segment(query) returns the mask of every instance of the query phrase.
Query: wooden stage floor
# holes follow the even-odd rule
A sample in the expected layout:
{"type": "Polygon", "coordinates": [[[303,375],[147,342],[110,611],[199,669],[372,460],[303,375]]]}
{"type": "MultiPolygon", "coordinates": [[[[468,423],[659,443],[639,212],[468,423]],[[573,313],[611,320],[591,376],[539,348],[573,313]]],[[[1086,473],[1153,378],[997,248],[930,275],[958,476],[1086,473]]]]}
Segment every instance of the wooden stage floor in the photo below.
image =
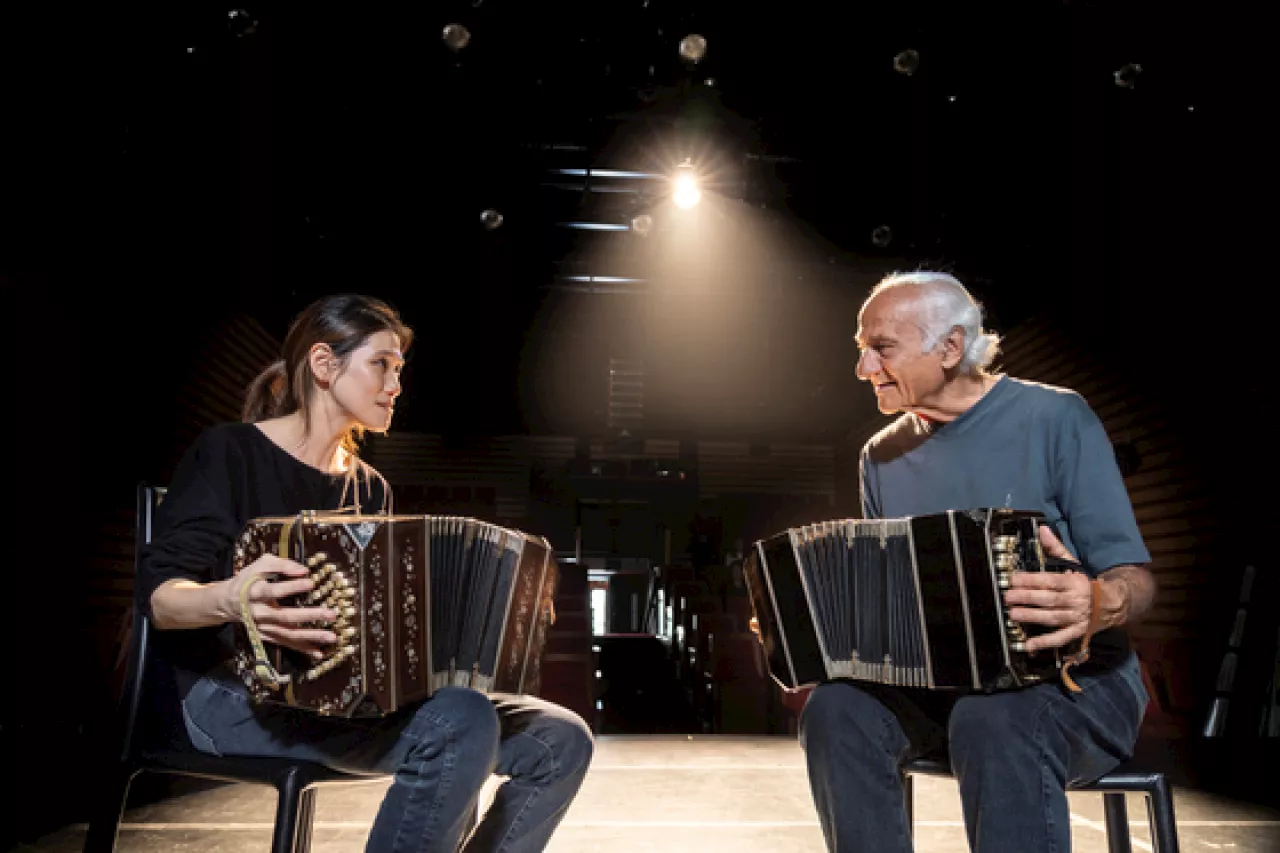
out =
{"type": "MultiPolygon", "coordinates": [[[[585,784],[548,849],[549,853],[651,853],[723,853],[749,851],[775,853],[822,853],[824,848],[808,788],[801,751],[794,738],[710,735],[608,735],[598,737],[596,755],[585,784]]],[[[201,787],[145,805],[127,808],[117,848],[120,853],[268,851],[275,798],[273,789],[250,786],[201,787]]],[[[1183,853],[1218,850],[1240,853],[1280,852],[1280,812],[1177,787],[1175,806],[1183,853]]],[[[323,789],[319,793],[313,848],[314,853],[359,853],[387,781],[323,789]]],[[[916,782],[917,853],[963,853],[967,848],[955,782],[921,777],[916,782]]],[[[1074,850],[1078,853],[1104,853],[1106,847],[1100,794],[1070,794],[1074,850]]],[[[80,853],[85,827],[73,824],[50,834],[36,843],[16,848],[23,853],[80,853]]],[[[1129,797],[1134,851],[1151,851],[1142,797],[1129,797]]]]}

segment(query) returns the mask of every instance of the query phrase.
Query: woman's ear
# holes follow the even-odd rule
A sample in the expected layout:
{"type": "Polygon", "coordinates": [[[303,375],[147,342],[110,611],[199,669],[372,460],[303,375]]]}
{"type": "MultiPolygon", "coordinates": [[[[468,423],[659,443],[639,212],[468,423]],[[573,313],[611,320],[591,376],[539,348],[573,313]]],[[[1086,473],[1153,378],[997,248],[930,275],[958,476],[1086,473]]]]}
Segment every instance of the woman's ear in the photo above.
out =
{"type": "Polygon", "coordinates": [[[340,371],[341,364],[329,345],[322,343],[316,343],[311,349],[308,356],[309,365],[318,385],[325,390],[336,379],[340,371]]]}

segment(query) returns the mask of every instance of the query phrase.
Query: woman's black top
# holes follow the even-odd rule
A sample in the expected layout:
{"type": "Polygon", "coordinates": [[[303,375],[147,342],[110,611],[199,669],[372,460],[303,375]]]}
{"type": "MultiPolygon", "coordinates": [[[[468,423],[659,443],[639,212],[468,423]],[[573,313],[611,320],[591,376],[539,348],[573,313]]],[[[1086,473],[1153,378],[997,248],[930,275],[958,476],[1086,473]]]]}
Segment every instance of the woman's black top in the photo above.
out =
{"type": "MultiPolygon", "coordinates": [[[[301,461],[279,446],[253,424],[231,423],[210,427],[202,433],[181,459],[155,516],[152,541],[142,549],[137,588],[139,605],[149,617],[151,597],[156,588],[170,579],[185,578],[202,584],[231,578],[234,545],[251,518],[290,515],[306,510],[332,510],[340,507],[346,475],[325,473],[301,461]]],[[[195,680],[234,655],[234,625],[226,624],[215,628],[154,631],[155,650],[175,667],[180,692],[184,697],[195,680]]],[[[359,500],[362,512],[375,513],[383,511],[386,482],[370,467],[370,478],[359,477],[359,500]]],[[[354,498],[348,485],[347,506],[354,498]]]]}

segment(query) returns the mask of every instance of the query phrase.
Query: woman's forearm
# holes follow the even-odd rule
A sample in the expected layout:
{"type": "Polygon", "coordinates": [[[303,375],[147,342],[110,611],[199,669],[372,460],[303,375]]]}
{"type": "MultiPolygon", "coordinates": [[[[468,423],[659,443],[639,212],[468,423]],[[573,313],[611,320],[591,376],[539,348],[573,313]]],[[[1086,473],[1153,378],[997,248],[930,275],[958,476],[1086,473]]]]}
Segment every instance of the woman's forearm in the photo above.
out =
{"type": "Polygon", "coordinates": [[[151,597],[152,622],[157,629],[165,630],[180,629],[191,629],[221,625],[235,618],[226,600],[226,582],[203,584],[183,579],[175,579],[166,582],[155,590],[151,597]]]}

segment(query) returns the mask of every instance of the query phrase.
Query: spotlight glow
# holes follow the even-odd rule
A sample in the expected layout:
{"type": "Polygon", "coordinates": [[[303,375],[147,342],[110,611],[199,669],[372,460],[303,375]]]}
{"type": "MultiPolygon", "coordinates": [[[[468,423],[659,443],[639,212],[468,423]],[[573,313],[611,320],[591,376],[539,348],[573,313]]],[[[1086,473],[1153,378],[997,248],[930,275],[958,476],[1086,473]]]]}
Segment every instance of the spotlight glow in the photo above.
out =
{"type": "Polygon", "coordinates": [[[701,201],[701,191],[698,185],[698,181],[691,166],[687,164],[681,164],[673,181],[673,201],[680,209],[690,209],[701,201]]]}

